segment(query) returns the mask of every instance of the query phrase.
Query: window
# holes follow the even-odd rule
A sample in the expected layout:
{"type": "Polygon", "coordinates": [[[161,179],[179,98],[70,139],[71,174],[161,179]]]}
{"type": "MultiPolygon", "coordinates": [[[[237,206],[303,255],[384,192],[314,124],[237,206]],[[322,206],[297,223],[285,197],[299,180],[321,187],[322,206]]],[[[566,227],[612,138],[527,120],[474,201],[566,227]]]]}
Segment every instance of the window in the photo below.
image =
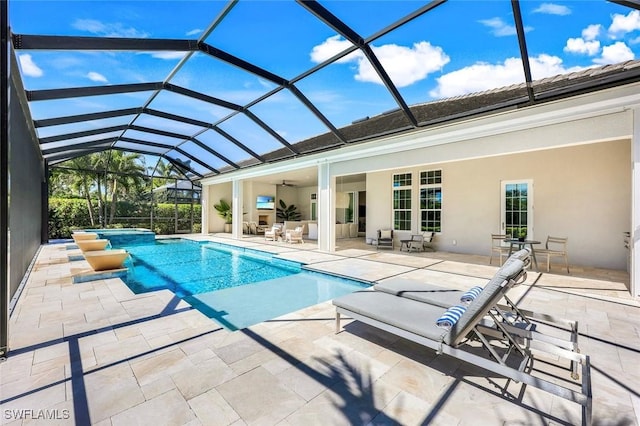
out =
{"type": "Polygon", "coordinates": [[[310,200],[311,198],[311,205],[310,203],[311,212],[310,216],[313,221],[317,220],[317,194],[315,193],[311,193],[310,200]]]}
{"type": "Polygon", "coordinates": [[[501,184],[502,188],[501,205],[501,217],[502,229],[506,235],[510,235],[515,238],[522,237],[527,237],[532,238],[533,224],[532,225],[533,214],[533,180],[521,180],[519,181],[503,181],[501,184]]]}
{"type": "Polygon", "coordinates": [[[411,212],[412,192],[411,188],[412,182],[412,177],[411,173],[406,173],[402,174],[393,174],[393,221],[394,230],[411,230],[411,212]]]}
{"type": "Polygon", "coordinates": [[[441,232],[442,191],[442,170],[430,170],[420,172],[420,227],[422,232],[441,232]]]}

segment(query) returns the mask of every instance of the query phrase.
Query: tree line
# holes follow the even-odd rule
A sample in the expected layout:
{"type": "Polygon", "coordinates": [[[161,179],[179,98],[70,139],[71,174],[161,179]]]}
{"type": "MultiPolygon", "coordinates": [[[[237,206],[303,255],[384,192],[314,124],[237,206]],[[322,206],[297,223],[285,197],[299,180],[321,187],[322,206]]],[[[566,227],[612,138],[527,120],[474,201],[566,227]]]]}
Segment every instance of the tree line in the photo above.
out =
{"type": "Polygon", "coordinates": [[[89,221],[91,227],[104,227],[116,225],[117,213],[121,200],[130,204],[149,203],[149,194],[151,190],[166,183],[168,179],[178,179],[182,177],[172,164],[161,159],[153,166],[147,167],[145,157],[140,154],[112,150],[75,158],[65,162],[63,166],[52,167],[49,178],[49,198],[80,198],[84,200],[89,221]]]}

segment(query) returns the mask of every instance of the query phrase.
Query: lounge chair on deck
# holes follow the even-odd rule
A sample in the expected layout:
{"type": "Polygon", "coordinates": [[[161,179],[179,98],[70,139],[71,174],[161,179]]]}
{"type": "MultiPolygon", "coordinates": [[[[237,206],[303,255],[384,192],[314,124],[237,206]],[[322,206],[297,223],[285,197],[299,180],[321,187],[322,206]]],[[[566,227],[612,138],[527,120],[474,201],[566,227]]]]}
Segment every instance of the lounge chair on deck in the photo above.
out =
{"type": "MultiPolygon", "coordinates": [[[[554,345],[549,345],[548,352],[569,360],[582,367],[582,378],[580,390],[571,389],[532,374],[533,355],[529,347],[521,345],[517,340],[518,336],[497,312],[496,308],[508,289],[524,277],[527,263],[512,255],[466,308],[457,309],[460,302],[458,294],[456,308],[449,308],[406,297],[411,293],[424,296],[423,290],[412,292],[406,291],[400,296],[379,289],[352,293],[333,300],[336,310],[336,332],[340,332],[340,318],[342,314],[433,349],[503,376],[541,389],[561,397],[581,404],[583,409],[583,423],[591,424],[591,408],[592,404],[589,357],[554,345]],[[470,350],[472,341],[479,341],[493,358],[483,357],[470,350]],[[437,325],[445,316],[445,311],[453,320],[448,329],[437,325]],[[514,368],[512,355],[518,357],[514,368]],[[487,325],[486,318],[491,318],[491,326],[487,325]],[[499,336],[496,344],[495,337],[499,336]]],[[[452,293],[446,292],[453,302],[452,293]]]]}
{"type": "MultiPolygon", "coordinates": [[[[496,304],[492,311],[504,330],[508,331],[511,336],[516,337],[529,347],[542,349],[552,353],[555,347],[574,352],[579,353],[578,338],[578,322],[519,308],[507,295],[502,294],[505,304],[496,304]],[[553,329],[553,333],[545,332],[553,329]]],[[[402,278],[393,278],[374,285],[374,290],[391,294],[429,304],[439,306],[446,309],[464,303],[463,299],[469,295],[469,291],[464,291],[402,278]]],[[[501,338],[502,331],[496,327],[494,321],[490,319],[483,319],[479,325],[484,334],[491,334],[497,338],[501,338]]],[[[579,378],[578,363],[571,362],[571,376],[574,380],[579,378]]]]}

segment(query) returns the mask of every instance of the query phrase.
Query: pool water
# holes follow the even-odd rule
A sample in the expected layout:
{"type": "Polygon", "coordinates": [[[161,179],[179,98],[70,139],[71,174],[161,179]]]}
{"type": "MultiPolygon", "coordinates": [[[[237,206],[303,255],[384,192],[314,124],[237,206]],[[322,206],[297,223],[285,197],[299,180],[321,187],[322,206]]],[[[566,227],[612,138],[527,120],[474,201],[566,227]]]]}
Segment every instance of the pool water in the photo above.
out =
{"type": "Polygon", "coordinates": [[[136,293],[167,289],[225,327],[232,330],[244,328],[351,292],[369,287],[369,284],[306,270],[298,263],[275,258],[270,254],[248,249],[240,249],[218,243],[196,242],[183,239],[160,239],[151,244],[137,244],[122,246],[132,255],[128,263],[129,271],[124,281],[136,293]]]}
{"type": "Polygon", "coordinates": [[[145,243],[148,244],[152,244],[155,240],[155,233],[150,230],[142,228],[116,228],[112,229],[87,229],[86,232],[94,232],[98,234],[98,238],[103,239],[109,239],[111,244],[114,246],[120,246],[145,243]]]}
{"type": "Polygon", "coordinates": [[[187,296],[290,275],[301,272],[301,268],[299,263],[281,261],[276,263],[267,256],[252,255],[238,251],[226,250],[220,245],[206,244],[180,239],[168,239],[166,240],[157,240],[152,244],[138,244],[121,246],[131,254],[133,267],[127,278],[127,283],[134,292],[138,293],[163,289],[169,289],[179,297],[187,296]]]}

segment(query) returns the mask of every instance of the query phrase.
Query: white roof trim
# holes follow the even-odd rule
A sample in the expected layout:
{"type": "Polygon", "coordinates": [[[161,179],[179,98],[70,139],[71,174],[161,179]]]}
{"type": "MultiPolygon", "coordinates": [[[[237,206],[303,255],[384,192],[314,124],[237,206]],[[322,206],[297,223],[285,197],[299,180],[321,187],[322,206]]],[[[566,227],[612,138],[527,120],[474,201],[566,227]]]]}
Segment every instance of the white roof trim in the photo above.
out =
{"type": "MultiPolygon", "coordinates": [[[[640,106],[640,83],[634,83],[630,85],[622,86],[521,109],[512,110],[422,129],[407,133],[385,137],[374,141],[347,146],[331,151],[271,164],[263,165],[200,180],[203,185],[209,185],[270,175],[316,166],[320,163],[329,163],[342,162],[367,157],[406,151],[418,148],[447,144],[528,129],[623,112],[630,108],[640,106]]],[[[625,134],[620,137],[632,137],[625,134]]]]}

